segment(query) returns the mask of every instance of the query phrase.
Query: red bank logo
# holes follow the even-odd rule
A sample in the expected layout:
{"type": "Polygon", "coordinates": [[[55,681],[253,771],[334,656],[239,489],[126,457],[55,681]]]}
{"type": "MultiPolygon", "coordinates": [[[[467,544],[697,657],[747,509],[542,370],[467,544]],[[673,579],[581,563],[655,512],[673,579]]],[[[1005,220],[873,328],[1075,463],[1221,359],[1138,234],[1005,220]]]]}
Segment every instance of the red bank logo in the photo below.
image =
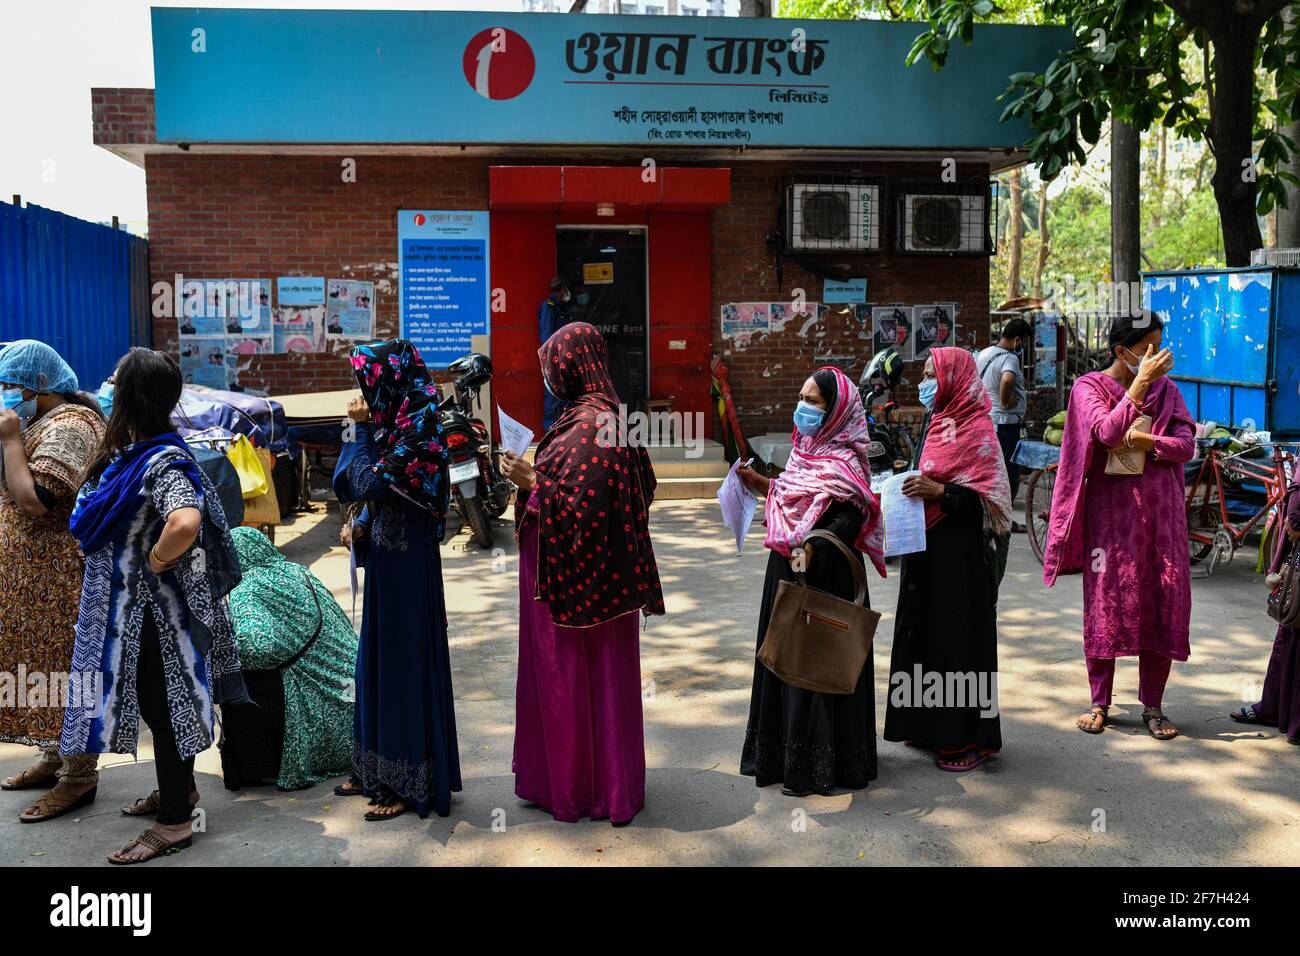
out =
{"type": "Polygon", "coordinates": [[[463,54],[463,69],[467,82],[481,96],[495,100],[511,99],[524,91],[532,81],[535,71],[535,59],[533,51],[525,39],[514,31],[501,27],[492,27],[477,33],[468,43],[463,54]]]}

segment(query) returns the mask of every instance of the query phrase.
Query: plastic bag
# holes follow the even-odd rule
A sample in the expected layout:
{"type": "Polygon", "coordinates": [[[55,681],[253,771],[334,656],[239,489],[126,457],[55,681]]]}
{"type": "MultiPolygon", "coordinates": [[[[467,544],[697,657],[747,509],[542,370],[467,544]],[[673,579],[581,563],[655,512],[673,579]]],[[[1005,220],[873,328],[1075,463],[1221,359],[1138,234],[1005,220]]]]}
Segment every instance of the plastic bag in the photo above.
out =
{"type": "Polygon", "coordinates": [[[258,455],[246,436],[240,434],[231,444],[226,453],[239,477],[242,497],[246,499],[265,494],[268,489],[268,480],[258,455]]]}

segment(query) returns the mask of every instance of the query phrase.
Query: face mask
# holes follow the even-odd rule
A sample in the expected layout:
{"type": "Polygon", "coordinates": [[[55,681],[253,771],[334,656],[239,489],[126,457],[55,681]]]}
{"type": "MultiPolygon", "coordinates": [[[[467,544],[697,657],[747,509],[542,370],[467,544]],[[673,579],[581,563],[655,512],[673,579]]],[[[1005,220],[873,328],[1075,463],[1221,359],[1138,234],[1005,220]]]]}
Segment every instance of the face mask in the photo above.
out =
{"type": "Polygon", "coordinates": [[[560,400],[558,396],[554,393],[547,379],[543,374],[543,383],[546,393],[555,399],[560,400]]]}
{"type": "Polygon", "coordinates": [[[114,383],[105,382],[101,386],[97,394],[97,401],[105,418],[108,418],[111,414],[114,392],[114,383]]]}
{"type": "Polygon", "coordinates": [[[1144,355],[1140,357],[1137,365],[1130,364],[1126,360],[1124,364],[1132,374],[1136,375],[1138,374],[1146,356],[1144,355]]]}
{"type": "Polygon", "coordinates": [[[21,420],[28,421],[36,415],[36,398],[23,401],[21,389],[11,389],[0,392],[0,397],[5,407],[14,411],[21,420]]]}
{"type": "Polygon", "coordinates": [[[801,400],[797,405],[793,415],[794,426],[803,436],[812,436],[821,426],[825,416],[825,412],[801,400]]]}
{"type": "Polygon", "coordinates": [[[932,407],[936,397],[938,386],[937,379],[933,378],[923,379],[918,388],[918,395],[919,399],[924,406],[928,408],[932,407]]]}
{"type": "Polygon", "coordinates": [[[588,293],[582,293],[576,296],[576,300],[577,304],[584,306],[588,304],[590,296],[588,293]]]}

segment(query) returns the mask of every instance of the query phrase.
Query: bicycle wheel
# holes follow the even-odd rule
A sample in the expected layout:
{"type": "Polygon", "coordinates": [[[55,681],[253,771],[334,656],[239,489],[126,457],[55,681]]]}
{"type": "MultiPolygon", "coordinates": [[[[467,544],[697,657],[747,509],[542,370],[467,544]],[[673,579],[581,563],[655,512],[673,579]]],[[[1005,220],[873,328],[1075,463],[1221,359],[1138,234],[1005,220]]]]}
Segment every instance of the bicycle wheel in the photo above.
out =
{"type": "Polygon", "coordinates": [[[1025,511],[1027,528],[1031,549],[1041,565],[1044,559],[1057,466],[1053,464],[1044,469],[1032,471],[1027,484],[1025,496],[1025,511]]]}

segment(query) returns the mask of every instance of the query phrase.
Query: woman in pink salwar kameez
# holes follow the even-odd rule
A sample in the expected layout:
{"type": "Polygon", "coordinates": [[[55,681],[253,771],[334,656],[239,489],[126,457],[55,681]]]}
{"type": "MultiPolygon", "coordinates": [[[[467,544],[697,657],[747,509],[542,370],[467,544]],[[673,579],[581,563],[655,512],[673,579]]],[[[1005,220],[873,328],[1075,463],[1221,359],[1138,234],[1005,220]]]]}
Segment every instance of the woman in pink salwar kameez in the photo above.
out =
{"type": "Polygon", "coordinates": [[[534,466],[507,452],[506,473],[520,489],[516,509],[520,562],[520,636],[513,769],[516,795],[549,811],[559,821],[608,818],[615,826],[629,822],[645,802],[645,767],[639,658],[640,616],[665,613],[648,527],[648,512],[656,482],[646,449],[616,444],[619,400],[608,374],[604,341],[594,326],[574,322],[559,329],[539,350],[546,387],[567,406],[538,445],[534,466]]]}
{"type": "Polygon", "coordinates": [[[1114,320],[1109,336],[1112,363],[1107,369],[1082,375],[1072,388],[1053,498],[1044,566],[1044,582],[1051,586],[1059,574],[1083,573],[1084,649],[1093,705],[1076,723],[1086,733],[1101,733],[1108,721],[1116,657],[1137,656],[1139,660],[1139,697],[1147,730],[1157,739],[1170,739],[1179,733],[1162,711],[1162,700],[1172,661],[1186,661],[1189,655],[1190,585],[1183,466],[1195,453],[1194,423],[1176,385],[1165,376],[1173,364],[1172,354],[1162,347],[1161,323],[1155,316],[1121,317],[1114,320]],[[1122,446],[1146,453],[1142,475],[1107,475],[1105,469],[1109,450],[1122,446]],[[1140,414],[1153,420],[1148,433],[1133,427],[1140,414]]]}

